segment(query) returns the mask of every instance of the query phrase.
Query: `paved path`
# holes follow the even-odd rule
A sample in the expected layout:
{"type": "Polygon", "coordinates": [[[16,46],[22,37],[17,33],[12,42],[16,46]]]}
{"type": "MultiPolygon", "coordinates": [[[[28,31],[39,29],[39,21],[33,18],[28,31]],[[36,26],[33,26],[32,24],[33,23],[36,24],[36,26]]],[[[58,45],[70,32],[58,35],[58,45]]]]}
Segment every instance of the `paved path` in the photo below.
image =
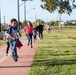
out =
{"type": "Polygon", "coordinates": [[[33,48],[32,48],[29,46],[27,46],[27,39],[26,41],[25,37],[23,37],[20,39],[23,44],[23,47],[19,50],[18,51],[18,55],[19,57],[18,62],[14,62],[11,56],[11,50],[10,48],[9,55],[7,57],[5,56],[6,46],[4,46],[0,47],[0,75],[28,75],[28,73],[30,69],[30,67],[32,63],[35,52],[38,44],[38,40],[34,43],[33,44],[33,48]]]}

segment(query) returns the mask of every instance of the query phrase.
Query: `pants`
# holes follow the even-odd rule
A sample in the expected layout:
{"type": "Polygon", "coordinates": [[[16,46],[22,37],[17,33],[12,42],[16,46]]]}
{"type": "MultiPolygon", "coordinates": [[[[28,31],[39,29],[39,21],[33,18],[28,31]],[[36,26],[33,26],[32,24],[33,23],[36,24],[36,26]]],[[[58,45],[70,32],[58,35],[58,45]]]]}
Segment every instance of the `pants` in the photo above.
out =
{"type": "Polygon", "coordinates": [[[30,43],[32,47],[32,34],[27,34],[28,42],[29,45],[30,43]]]}
{"type": "Polygon", "coordinates": [[[17,54],[17,48],[18,40],[20,39],[16,39],[15,41],[10,42],[11,47],[12,51],[12,58],[16,59],[18,55],[17,54]]]}
{"type": "Polygon", "coordinates": [[[7,46],[6,51],[7,54],[8,52],[10,47],[10,43],[8,42],[6,42],[7,46]]]}
{"type": "Polygon", "coordinates": [[[39,38],[43,38],[43,31],[39,31],[39,38]]]}

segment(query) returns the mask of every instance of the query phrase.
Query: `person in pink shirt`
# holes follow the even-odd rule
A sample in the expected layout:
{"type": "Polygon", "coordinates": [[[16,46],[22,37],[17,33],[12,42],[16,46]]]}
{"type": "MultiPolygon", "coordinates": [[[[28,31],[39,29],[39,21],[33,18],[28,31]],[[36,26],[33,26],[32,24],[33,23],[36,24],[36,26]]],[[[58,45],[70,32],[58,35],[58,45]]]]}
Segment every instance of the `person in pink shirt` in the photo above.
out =
{"type": "Polygon", "coordinates": [[[28,39],[28,45],[27,43],[28,47],[30,43],[31,47],[32,48],[33,48],[32,43],[32,37],[34,28],[33,27],[31,22],[29,21],[28,20],[27,26],[24,27],[24,32],[25,32],[28,39]]]}

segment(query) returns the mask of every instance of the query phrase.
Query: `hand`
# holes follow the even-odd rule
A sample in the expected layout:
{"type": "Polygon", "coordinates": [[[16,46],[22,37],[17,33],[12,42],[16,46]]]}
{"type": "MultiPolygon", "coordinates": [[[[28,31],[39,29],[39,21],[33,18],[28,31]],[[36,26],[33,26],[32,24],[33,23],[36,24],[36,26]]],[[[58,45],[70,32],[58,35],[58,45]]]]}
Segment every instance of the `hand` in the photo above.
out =
{"type": "Polygon", "coordinates": [[[16,39],[17,38],[13,38],[14,42],[16,39]]]}

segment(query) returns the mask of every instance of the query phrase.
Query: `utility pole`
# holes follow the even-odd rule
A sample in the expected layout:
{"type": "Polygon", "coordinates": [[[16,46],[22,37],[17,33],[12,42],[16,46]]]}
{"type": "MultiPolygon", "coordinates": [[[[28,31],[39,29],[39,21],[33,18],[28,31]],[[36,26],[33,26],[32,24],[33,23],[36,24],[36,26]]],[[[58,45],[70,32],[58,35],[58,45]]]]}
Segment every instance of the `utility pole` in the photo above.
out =
{"type": "Polygon", "coordinates": [[[26,24],[26,1],[24,1],[24,16],[25,26],[26,24]]]}
{"type": "Polygon", "coordinates": [[[35,10],[35,26],[36,24],[36,8],[35,10]]]}
{"type": "Polygon", "coordinates": [[[4,18],[4,25],[6,23],[5,19],[5,15],[4,18]]]}
{"type": "Polygon", "coordinates": [[[20,21],[20,17],[19,8],[19,0],[17,0],[17,4],[18,10],[18,27],[20,31],[20,23],[19,25],[20,21]]]}

